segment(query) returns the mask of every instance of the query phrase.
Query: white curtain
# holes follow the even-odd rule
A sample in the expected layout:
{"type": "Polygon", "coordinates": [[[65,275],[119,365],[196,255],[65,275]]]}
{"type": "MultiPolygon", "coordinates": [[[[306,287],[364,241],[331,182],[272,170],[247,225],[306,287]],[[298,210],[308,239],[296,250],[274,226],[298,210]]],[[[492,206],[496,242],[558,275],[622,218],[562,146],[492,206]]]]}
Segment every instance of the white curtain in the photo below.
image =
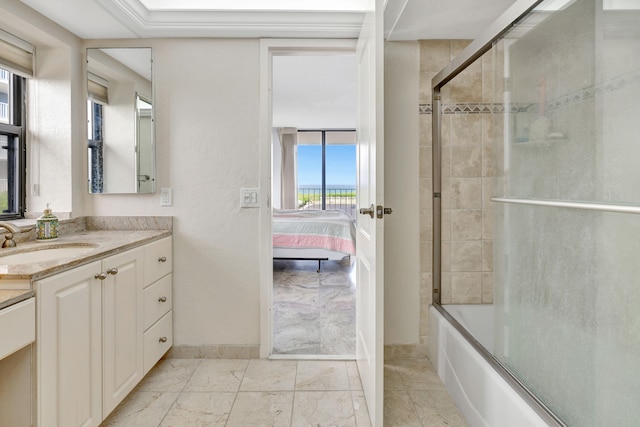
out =
{"type": "Polygon", "coordinates": [[[298,209],[298,202],[296,176],[297,129],[288,127],[286,128],[280,128],[278,131],[282,151],[281,168],[281,207],[284,209],[298,209]]]}

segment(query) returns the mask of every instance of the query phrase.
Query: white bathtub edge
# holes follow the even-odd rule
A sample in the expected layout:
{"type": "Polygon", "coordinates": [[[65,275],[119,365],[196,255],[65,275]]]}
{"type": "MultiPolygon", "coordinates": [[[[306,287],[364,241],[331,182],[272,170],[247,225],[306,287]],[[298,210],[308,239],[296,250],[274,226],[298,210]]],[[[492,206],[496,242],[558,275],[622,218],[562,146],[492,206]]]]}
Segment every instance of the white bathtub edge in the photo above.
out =
{"type": "Polygon", "coordinates": [[[473,427],[546,427],[547,425],[540,417],[509,385],[491,366],[435,308],[431,306],[430,311],[428,350],[430,359],[443,383],[468,422],[473,427]]]}

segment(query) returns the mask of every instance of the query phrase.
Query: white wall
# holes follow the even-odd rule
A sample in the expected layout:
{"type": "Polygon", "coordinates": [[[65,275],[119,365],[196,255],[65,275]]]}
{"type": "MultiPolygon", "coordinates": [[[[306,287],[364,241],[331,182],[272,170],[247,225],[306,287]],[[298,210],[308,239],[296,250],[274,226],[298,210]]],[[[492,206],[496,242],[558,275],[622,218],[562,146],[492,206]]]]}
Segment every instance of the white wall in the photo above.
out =
{"type": "Polygon", "coordinates": [[[182,39],[178,40],[152,40],[154,63],[157,159],[156,188],[173,187],[173,207],[165,208],[159,207],[159,192],[153,195],[96,195],[89,198],[85,210],[88,215],[174,215],[174,328],[176,345],[229,344],[259,344],[258,209],[240,209],[240,187],[257,187],[259,182],[258,160],[259,90],[259,40],[207,39],[182,39]]]}
{"type": "Polygon", "coordinates": [[[418,170],[419,164],[418,137],[419,46],[417,42],[385,42],[385,55],[384,82],[385,116],[384,149],[385,161],[385,207],[393,208],[393,213],[385,218],[385,278],[385,344],[417,344],[419,339],[419,312],[420,306],[419,283],[419,235],[418,170]]]}

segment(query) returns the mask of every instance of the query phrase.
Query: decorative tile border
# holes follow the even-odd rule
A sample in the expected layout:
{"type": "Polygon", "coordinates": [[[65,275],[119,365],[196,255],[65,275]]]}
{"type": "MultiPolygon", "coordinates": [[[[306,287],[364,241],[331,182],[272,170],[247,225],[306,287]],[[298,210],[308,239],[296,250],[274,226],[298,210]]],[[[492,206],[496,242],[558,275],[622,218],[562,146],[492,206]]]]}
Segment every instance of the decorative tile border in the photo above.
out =
{"type": "MultiPolygon", "coordinates": [[[[545,111],[552,111],[567,107],[575,103],[591,99],[599,95],[624,89],[632,85],[636,85],[640,84],[640,70],[636,70],[630,73],[612,78],[604,82],[598,83],[588,87],[580,89],[568,94],[557,97],[545,103],[545,111]]],[[[443,114],[490,114],[495,113],[502,114],[506,112],[505,104],[501,103],[461,103],[457,104],[442,104],[442,110],[443,114]]],[[[509,113],[525,112],[534,113],[538,111],[538,103],[521,103],[519,104],[510,104],[509,113]]],[[[433,107],[431,103],[421,103],[419,106],[419,114],[433,114],[433,107]]]]}
{"type": "MultiPolygon", "coordinates": [[[[443,114],[481,114],[504,113],[506,105],[498,103],[461,103],[459,104],[442,104],[442,110],[443,114]]],[[[423,104],[419,104],[419,114],[433,114],[433,107],[431,103],[425,103],[423,104]]]]}

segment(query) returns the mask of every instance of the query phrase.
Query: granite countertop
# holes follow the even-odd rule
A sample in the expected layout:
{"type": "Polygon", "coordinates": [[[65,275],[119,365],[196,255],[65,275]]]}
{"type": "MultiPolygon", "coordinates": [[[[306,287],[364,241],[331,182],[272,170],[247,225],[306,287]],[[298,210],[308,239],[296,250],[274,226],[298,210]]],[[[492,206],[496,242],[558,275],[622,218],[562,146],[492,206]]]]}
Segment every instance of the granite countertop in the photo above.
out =
{"type": "MultiPolygon", "coordinates": [[[[0,249],[0,280],[37,280],[49,275],[64,271],[86,263],[104,258],[170,235],[171,230],[84,230],[73,233],[66,234],[57,239],[45,242],[31,241],[19,243],[16,248],[0,249]],[[37,251],[43,249],[67,247],[82,247],[87,249],[71,256],[61,256],[53,260],[29,262],[20,264],[4,262],[2,257],[21,252],[37,251]]],[[[5,291],[0,291],[0,304],[5,291]]],[[[19,292],[32,292],[23,290],[19,292]]]]}
{"type": "Polygon", "coordinates": [[[0,310],[27,299],[34,296],[34,292],[30,290],[0,290],[0,310]]]}

